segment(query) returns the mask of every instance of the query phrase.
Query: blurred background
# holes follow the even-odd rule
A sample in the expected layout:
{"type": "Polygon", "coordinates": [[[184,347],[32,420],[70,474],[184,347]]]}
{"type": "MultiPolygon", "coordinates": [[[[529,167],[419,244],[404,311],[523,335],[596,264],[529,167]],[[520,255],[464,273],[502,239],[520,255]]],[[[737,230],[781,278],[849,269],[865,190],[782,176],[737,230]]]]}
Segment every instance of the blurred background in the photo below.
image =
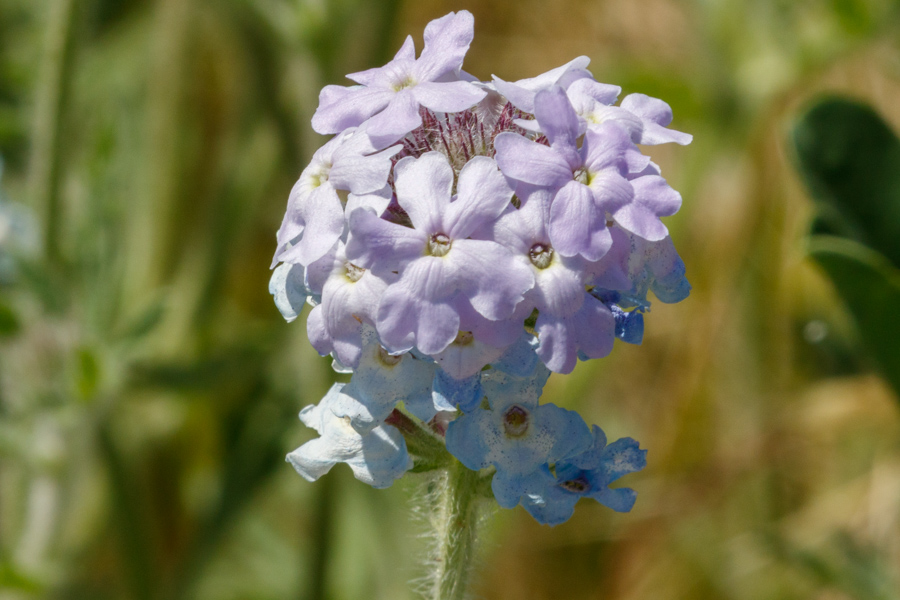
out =
{"type": "Polygon", "coordinates": [[[420,481],[410,475],[385,491],[370,490],[341,465],[314,485],[301,480],[283,456],[314,435],[295,418],[301,407],[318,401],[336,376],[306,342],[305,317],[286,325],[267,292],[268,267],[289,190],[314,150],[326,140],[308,126],[321,86],[387,61],[410,32],[418,42],[427,21],[463,7],[475,13],[476,35],[464,67],[480,79],[531,77],[584,53],[597,80],[662,98],[674,107],[674,128],[694,134],[692,146],[648,148],[685,204],[668,223],[694,289],[679,305],[653,304],[642,346],[618,345],[609,359],[580,364],[572,376],[553,375],[544,396],[603,426],[611,439],[633,436],[648,450],[648,467],[622,483],[639,491],[634,512],[619,515],[595,503],[580,502],[574,518],[555,529],[538,525],[520,508],[495,513],[485,531],[475,593],[483,599],[900,599],[900,405],[864,330],[807,248],[815,206],[798,172],[791,130],[821,93],[846,94],[871,106],[894,131],[900,130],[900,29],[897,4],[888,0],[458,0],[0,0],[0,599],[251,600],[410,599],[423,543],[420,481]]]}

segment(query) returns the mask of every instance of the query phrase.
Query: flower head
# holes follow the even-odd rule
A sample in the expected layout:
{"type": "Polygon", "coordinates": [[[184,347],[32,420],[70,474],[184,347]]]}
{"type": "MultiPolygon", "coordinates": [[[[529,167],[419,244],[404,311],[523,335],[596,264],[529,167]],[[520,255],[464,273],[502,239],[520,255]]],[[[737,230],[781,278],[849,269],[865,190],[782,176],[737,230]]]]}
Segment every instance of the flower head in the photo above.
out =
{"type": "Polygon", "coordinates": [[[300,417],[322,435],[288,455],[300,474],[313,481],[337,462],[348,462],[358,478],[383,488],[410,468],[412,453],[417,471],[449,464],[448,452],[471,470],[493,469],[491,488],[500,506],[523,505],[539,521],[554,524],[568,519],[579,497],[591,497],[617,510],[629,510],[635,492],[607,487],[620,476],[644,467],[644,454],[629,437],[608,446],[600,428],[591,429],[576,412],[539,400],[550,373],[570,373],[579,361],[603,358],[613,350],[615,339],[636,345],[642,340],[653,293],[662,302],[680,302],[691,290],[664,220],[678,211],[682,200],[639,145],[690,142],[691,136],[669,128],[673,112],[664,101],[632,93],[617,104],[622,88],[594,80],[585,56],[527,80],[479,82],[461,69],[474,34],[474,18],[464,10],[428,23],[420,56],[409,37],[388,65],[348,75],[357,85],[324,87],[312,128],[335,136],[315,153],[291,193],[277,242],[270,292],[288,322],[297,318],[304,302],[314,305],[307,320],[307,335],[319,354],[331,354],[336,371],[351,374],[349,383],[335,385],[318,406],[305,408],[300,417]]]}

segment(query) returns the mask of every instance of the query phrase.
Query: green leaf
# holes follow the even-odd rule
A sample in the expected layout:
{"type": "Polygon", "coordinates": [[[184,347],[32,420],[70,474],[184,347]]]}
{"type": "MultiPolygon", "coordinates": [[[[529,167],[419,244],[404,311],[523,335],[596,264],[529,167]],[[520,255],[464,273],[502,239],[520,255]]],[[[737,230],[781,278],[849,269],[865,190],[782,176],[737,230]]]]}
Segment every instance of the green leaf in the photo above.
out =
{"type": "Polygon", "coordinates": [[[852,239],[869,246],[887,257],[895,266],[900,267],[900,141],[878,114],[868,106],[847,99],[831,98],[820,101],[805,113],[793,127],[793,140],[798,168],[818,206],[819,213],[815,225],[815,233],[828,233],[852,239]]]}
{"type": "Polygon", "coordinates": [[[32,594],[36,594],[43,589],[39,581],[28,576],[16,569],[12,564],[6,563],[0,563],[0,590],[17,591],[32,594]]]}
{"type": "Polygon", "coordinates": [[[17,316],[11,307],[0,300],[0,337],[7,337],[15,335],[20,329],[20,323],[17,316]]]}
{"type": "Polygon", "coordinates": [[[101,374],[99,361],[95,353],[90,348],[84,347],[77,350],[76,355],[77,362],[76,383],[76,387],[78,395],[82,400],[87,400],[94,396],[98,389],[101,374]]]}
{"type": "Polygon", "coordinates": [[[856,242],[835,236],[812,236],[809,246],[809,253],[828,275],[856,323],[861,340],[884,377],[900,396],[900,317],[900,270],[894,268],[884,256],[856,242]]]}

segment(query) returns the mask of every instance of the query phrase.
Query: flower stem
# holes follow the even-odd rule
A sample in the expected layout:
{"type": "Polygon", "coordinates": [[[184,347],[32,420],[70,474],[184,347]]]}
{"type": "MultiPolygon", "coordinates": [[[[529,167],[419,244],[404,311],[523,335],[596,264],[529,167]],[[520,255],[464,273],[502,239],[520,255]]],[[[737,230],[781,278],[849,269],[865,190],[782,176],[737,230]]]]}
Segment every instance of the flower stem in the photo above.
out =
{"type": "Polygon", "coordinates": [[[438,538],[437,558],[433,581],[432,600],[462,600],[466,595],[472,560],[475,553],[476,529],[478,518],[478,498],[477,494],[478,472],[470,470],[454,459],[446,473],[435,524],[438,538]]]}

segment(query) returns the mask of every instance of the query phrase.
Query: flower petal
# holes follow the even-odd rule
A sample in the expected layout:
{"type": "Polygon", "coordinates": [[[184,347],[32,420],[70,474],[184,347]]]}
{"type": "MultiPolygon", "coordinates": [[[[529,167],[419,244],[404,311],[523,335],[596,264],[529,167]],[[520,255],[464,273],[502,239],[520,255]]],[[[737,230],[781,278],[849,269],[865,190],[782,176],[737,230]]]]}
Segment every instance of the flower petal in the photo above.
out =
{"type": "Polygon", "coordinates": [[[461,68],[466,53],[474,37],[474,16],[468,11],[462,10],[456,13],[452,12],[438,19],[433,20],[426,26],[424,34],[424,47],[420,57],[416,63],[413,72],[416,81],[434,81],[461,68]]]}
{"type": "Polygon", "coordinates": [[[564,158],[552,149],[527,139],[517,134],[509,132],[499,133],[494,142],[497,163],[504,175],[523,182],[539,186],[560,188],[573,179],[572,171],[564,158]]]}
{"type": "Polygon", "coordinates": [[[458,271],[466,274],[463,291],[475,309],[481,314],[491,320],[504,319],[511,316],[517,304],[522,301],[524,294],[534,286],[534,277],[530,269],[514,257],[510,251],[496,243],[487,240],[454,240],[452,249],[447,256],[458,271]]]}
{"type": "Polygon", "coordinates": [[[465,165],[459,174],[456,199],[446,207],[442,220],[447,234],[453,239],[467,238],[478,228],[488,226],[509,206],[513,193],[502,173],[498,170],[496,162],[492,159],[484,156],[475,156],[465,165]]]}
{"type": "Polygon", "coordinates": [[[572,181],[558,192],[550,208],[549,234],[553,248],[563,256],[574,256],[579,254],[591,261],[596,261],[607,252],[612,243],[605,222],[605,216],[597,206],[592,191],[583,184],[572,181]]]}
{"type": "Polygon", "coordinates": [[[375,114],[380,112],[391,102],[394,92],[380,88],[352,87],[329,85],[322,89],[319,98],[319,105],[312,119],[312,128],[319,134],[337,134],[350,127],[358,126],[375,114]]]}
{"type": "Polygon", "coordinates": [[[412,93],[419,104],[433,111],[450,113],[463,111],[470,108],[482,100],[486,95],[486,91],[480,89],[471,83],[463,81],[455,81],[453,82],[422,82],[411,88],[412,93]]]}
{"type": "Polygon", "coordinates": [[[429,236],[438,233],[449,233],[440,231],[442,223],[442,214],[450,203],[451,191],[454,180],[454,173],[445,156],[437,152],[428,152],[417,158],[408,157],[400,160],[395,167],[395,186],[399,205],[407,212],[414,227],[424,235],[429,236]]]}
{"type": "Polygon", "coordinates": [[[346,248],[346,257],[355,264],[374,271],[378,274],[400,270],[408,263],[423,255],[426,243],[425,235],[419,231],[380,219],[370,209],[360,208],[350,214],[349,223],[350,233],[346,248]]]}
{"type": "Polygon", "coordinates": [[[366,131],[375,148],[386,148],[402,138],[408,133],[421,125],[422,121],[419,112],[419,105],[410,89],[404,89],[394,94],[385,108],[373,116],[368,121],[366,131]]]}
{"type": "Polygon", "coordinates": [[[378,332],[387,349],[395,352],[408,350],[415,346],[424,354],[433,355],[442,351],[455,339],[459,330],[459,316],[450,304],[450,297],[454,292],[456,273],[446,266],[441,258],[424,257],[408,265],[399,281],[389,286],[383,295],[379,306],[376,323],[378,332]]]}
{"type": "Polygon", "coordinates": [[[307,196],[298,201],[297,211],[305,225],[303,234],[294,246],[286,250],[279,256],[279,260],[297,263],[307,266],[325,255],[334,245],[340,237],[344,227],[344,214],[341,202],[335,190],[328,182],[316,188],[307,196]]]}
{"type": "Polygon", "coordinates": [[[576,141],[580,135],[578,118],[564,90],[556,85],[548,89],[538,92],[535,97],[535,115],[543,133],[547,136],[552,148],[562,156],[572,171],[582,166],[582,160],[578,152],[576,141]]]}

